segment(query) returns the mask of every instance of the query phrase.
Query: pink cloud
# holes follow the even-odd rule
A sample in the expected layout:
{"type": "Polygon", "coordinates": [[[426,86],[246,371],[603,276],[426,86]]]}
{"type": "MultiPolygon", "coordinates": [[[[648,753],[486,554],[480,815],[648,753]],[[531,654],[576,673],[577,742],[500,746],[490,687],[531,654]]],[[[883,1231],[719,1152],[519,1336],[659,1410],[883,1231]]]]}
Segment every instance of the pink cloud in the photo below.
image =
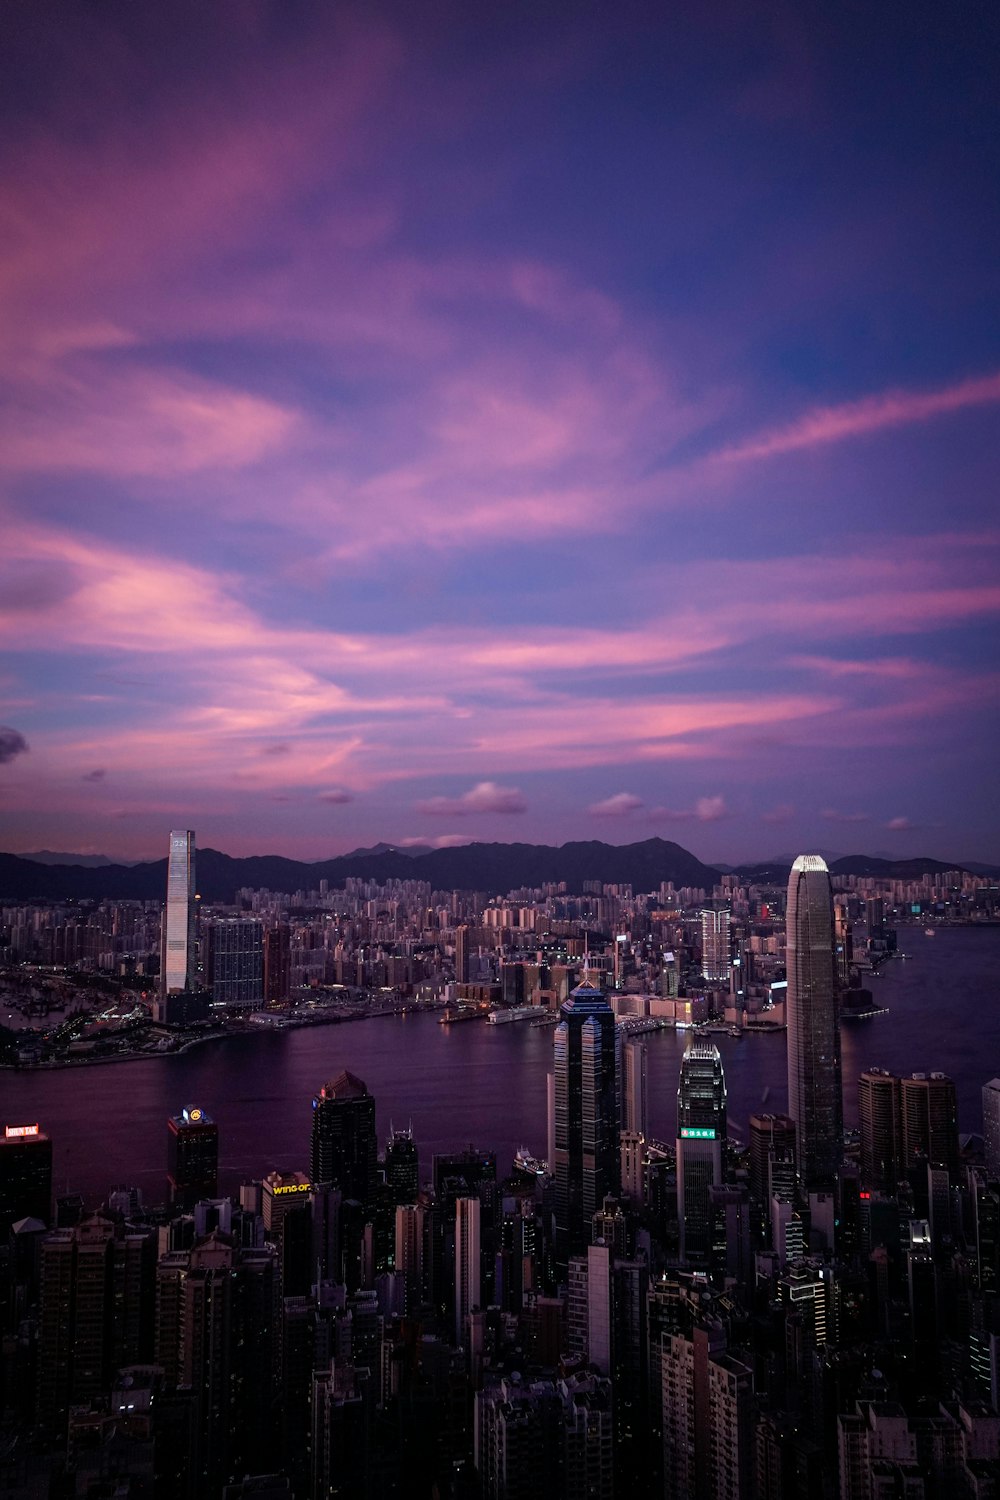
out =
{"type": "Polygon", "coordinates": [[[763,433],[742,443],[724,449],[715,456],[716,461],[731,463],[760,459],[831,443],[901,425],[925,421],[973,407],[1000,402],[1000,371],[983,377],[967,379],[933,392],[891,391],[837,406],[817,408],[787,426],[763,433]]]}
{"type": "Polygon", "coordinates": [[[908,658],[891,658],[855,660],[803,655],[789,658],[789,665],[796,668],[825,674],[835,678],[868,677],[879,679],[909,680],[927,675],[927,664],[908,658]]]}
{"type": "Polygon", "coordinates": [[[683,821],[716,822],[731,816],[721,795],[699,798],[692,809],[671,809],[663,806],[654,808],[650,814],[654,818],[669,821],[683,821]]]}
{"type": "Polygon", "coordinates": [[[903,816],[894,817],[884,824],[885,830],[896,832],[906,831],[914,829],[916,825],[907,817],[903,816]]]}
{"type": "Polygon", "coordinates": [[[3,466],[12,471],[87,470],[111,477],[142,476],[160,479],[215,468],[240,468],[254,463],[285,444],[295,430],[295,414],[267,400],[189,376],[139,368],[125,375],[93,369],[72,378],[61,372],[34,386],[24,386],[19,397],[7,403],[0,431],[3,466]]]}
{"type": "Polygon", "coordinates": [[[482,781],[460,796],[453,798],[441,796],[417,802],[417,810],[428,815],[466,816],[482,814],[521,814],[527,810],[527,802],[520,790],[514,787],[505,787],[490,781],[482,781]]]}
{"type": "Polygon", "coordinates": [[[401,848],[411,848],[424,846],[436,849],[442,849],[466,846],[474,841],[471,836],[460,834],[446,834],[429,838],[418,836],[409,837],[396,841],[401,848]]]}
{"type": "Polygon", "coordinates": [[[600,817],[624,817],[639,809],[644,805],[642,799],[634,794],[626,792],[621,792],[588,806],[587,810],[590,815],[600,817]]]}
{"type": "Polygon", "coordinates": [[[846,812],[828,808],[820,812],[820,817],[826,821],[845,824],[853,824],[871,822],[870,815],[860,812],[846,812]]]}

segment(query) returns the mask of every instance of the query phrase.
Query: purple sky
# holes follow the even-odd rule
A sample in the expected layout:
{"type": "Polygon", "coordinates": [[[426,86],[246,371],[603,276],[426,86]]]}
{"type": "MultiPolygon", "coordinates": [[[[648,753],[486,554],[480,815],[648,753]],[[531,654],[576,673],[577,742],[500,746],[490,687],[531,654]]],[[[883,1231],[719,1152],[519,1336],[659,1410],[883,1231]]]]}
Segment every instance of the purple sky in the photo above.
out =
{"type": "Polygon", "coordinates": [[[4,9],[5,90],[0,110],[0,623],[0,847],[162,856],[169,826],[195,827],[201,845],[320,858],[372,841],[673,837],[707,860],[760,857],[808,846],[997,860],[1000,393],[998,10],[983,0],[948,5],[459,3],[351,6],[240,0],[158,6],[107,1],[4,9]]]}

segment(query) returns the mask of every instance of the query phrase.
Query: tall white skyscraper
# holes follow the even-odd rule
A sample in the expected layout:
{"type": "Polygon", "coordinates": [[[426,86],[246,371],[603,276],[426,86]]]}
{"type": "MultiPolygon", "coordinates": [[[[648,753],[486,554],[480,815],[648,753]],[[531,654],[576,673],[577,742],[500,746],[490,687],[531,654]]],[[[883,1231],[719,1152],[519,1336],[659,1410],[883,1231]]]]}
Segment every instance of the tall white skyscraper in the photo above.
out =
{"type": "Polygon", "coordinates": [[[987,1177],[990,1182],[1000,1182],[1000,1078],[994,1078],[982,1088],[984,1154],[987,1177]]]}
{"type": "Polygon", "coordinates": [[[716,910],[704,909],[701,914],[702,946],[702,974],[707,981],[728,981],[731,973],[730,913],[726,910],[716,910]]]}
{"type": "Polygon", "coordinates": [[[166,907],[164,912],[161,963],[161,990],[166,994],[194,989],[196,973],[195,927],[195,832],[187,831],[170,831],[169,842],[166,907]]]}
{"type": "Polygon", "coordinates": [[[786,920],[788,1113],[796,1125],[797,1174],[806,1189],[831,1183],[843,1160],[843,1129],[840,1032],[831,881],[825,861],[819,855],[800,855],[793,863],[789,879],[786,920]]]}

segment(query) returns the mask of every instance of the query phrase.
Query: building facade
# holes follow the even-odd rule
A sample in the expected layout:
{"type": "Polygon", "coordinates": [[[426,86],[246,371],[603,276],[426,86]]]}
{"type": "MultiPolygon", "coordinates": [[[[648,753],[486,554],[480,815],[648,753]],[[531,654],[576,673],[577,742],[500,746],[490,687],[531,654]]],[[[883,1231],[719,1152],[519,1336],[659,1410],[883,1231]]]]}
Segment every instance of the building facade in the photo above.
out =
{"type": "Polygon", "coordinates": [[[801,855],[794,861],[789,879],[786,918],[788,1112],[796,1126],[797,1169],[799,1181],[807,1189],[832,1183],[843,1157],[843,1120],[839,1008],[834,939],[832,889],[826,863],[819,855],[801,855]]]}
{"type": "Polygon", "coordinates": [[[161,987],[164,993],[181,992],[194,989],[196,982],[195,832],[190,830],[170,831],[169,840],[166,907],[164,911],[161,964],[161,987]]]}
{"type": "Polygon", "coordinates": [[[708,1263],[712,1242],[712,1216],[710,1206],[710,1189],[723,1181],[723,1152],[727,1133],[726,1088],[720,1052],[712,1042],[692,1039],[681,1062],[677,1099],[677,1202],[682,1260],[701,1265],[708,1263]]]}
{"type": "Polygon", "coordinates": [[[619,1187],[619,1104],[617,1082],[617,1047],[614,1016],[603,991],[588,981],[575,988],[561,1008],[554,1039],[554,1107],[556,1262],[564,1275],[570,1256],[587,1248],[590,1221],[608,1195],[616,1194],[619,1187]]]}

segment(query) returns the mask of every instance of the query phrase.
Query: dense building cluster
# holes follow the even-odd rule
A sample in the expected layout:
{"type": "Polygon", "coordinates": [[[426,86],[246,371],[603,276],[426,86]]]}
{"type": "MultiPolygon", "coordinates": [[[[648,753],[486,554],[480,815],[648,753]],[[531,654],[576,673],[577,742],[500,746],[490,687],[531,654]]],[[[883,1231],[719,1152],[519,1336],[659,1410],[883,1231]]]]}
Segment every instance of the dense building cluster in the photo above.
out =
{"type": "MultiPolygon", "coordinates": [[[[427,890],[336,892],[339,917],[321,907],[308,930],[337,937],[322,964],[425,959],[455,1019],[491,1008],[552,1017],[547,1159],[498,1163],[488,1142],[426,1161],[409,1130],[377,1141],[375,1099],[348,1068],[289,1105],[302,1111],[302,1160],[244,1183],[233,1199],[219,1194],[219,1140],[226,1124],[191,1102],[166,1121],[164,1198],[117,1186],[95,1212],[71,1195],[53,1197],[52,1146],[40,1123],[7,1121],[0,1144],[0,1310],[2,1314],[0,1497],[45,1497],[301,1497],[662,1497],[666,1500],[927,1500],[1000,1494],[1000,1079],[983,1087],[983,1138],[960,1137],[954,1082],[936,1070],[900,1078],[880,1068],[842,1079],[840,1010],[893,945],[894,892],[835,891],[822,858],[800,856],[783,891],[728,883],[713,893],[525,892],[502,904],[458,893],[441,906],[427,890]],[[751,1115],[738,1147],[730,1134],[724,1066],[710,1027],[788,1025],[788,1112],[751,1115]],[[673,1139],[650,1137],[645,1025],[664,1021],[692,1027],[680,1070],[673,1139]],[[844,1137],[843,1087],[857,1088],[859,1132],[844,1137]]],[[[265,989],[269,936],[289,991],[300,940],[256,892],[247,911],[194,920],[193,871],[183,870],[167,899],[160,999],[201,993],[227,953],[238,971],[249,945],[229,941],[232,928],[259,933],[265,989]]]]}

